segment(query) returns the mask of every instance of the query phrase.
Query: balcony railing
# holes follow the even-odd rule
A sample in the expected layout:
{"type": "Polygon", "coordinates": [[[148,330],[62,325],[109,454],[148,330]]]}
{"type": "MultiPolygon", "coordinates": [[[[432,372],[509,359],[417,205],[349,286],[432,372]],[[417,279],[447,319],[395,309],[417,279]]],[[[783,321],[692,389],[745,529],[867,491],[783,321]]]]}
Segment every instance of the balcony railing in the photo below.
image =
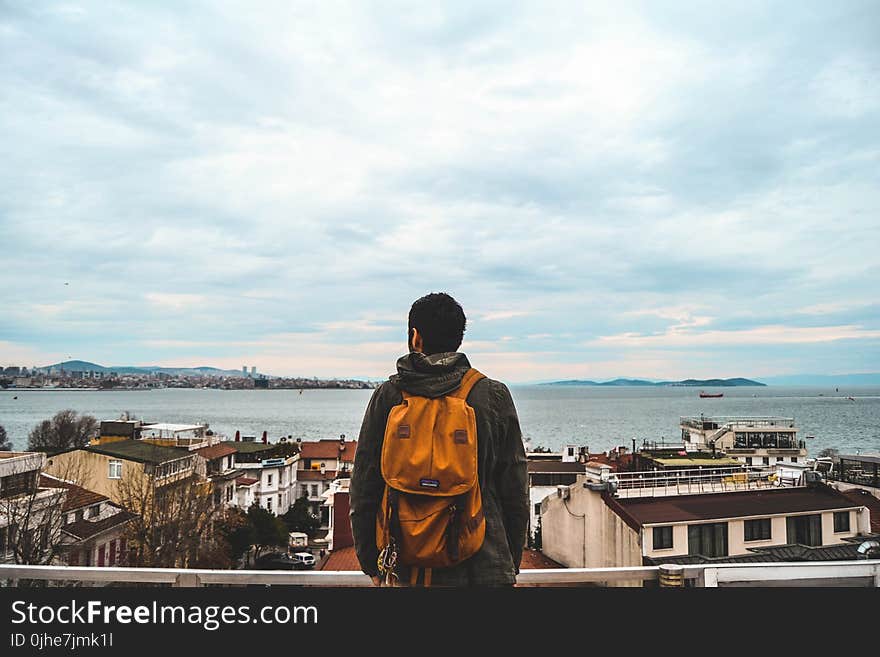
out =
{"type": "Polygon", "coordinates": [[[775,467],[761,468],[743,466],[711,467],[691,469],[612,473],[608,480],[617,484],[617,496],[622,497],[635,497],[660,496],[737,491],[771,487],[786,484],[779,478],[775,467]]]}
{"type": "MultiPolygon", "coordinates": [[[[178,587],[273,585],[319,587],[366,587],[371,585],[370,578],[358,571],[278,571],[126,568],[0,565],[0,585],[14,586],[17,580],[43,580],[51,585],[138,584],[178,587]]],[[[699,587],[738,586],[867,586],[880,587],[880,560],[861,560],[817,563],[766,563],[695,565],[675,567],[688,585],[699,587]]],[[[538,569],[522,571],[517,578],[517,586],[557,586],[602,585],[622,582],[642,584],[659,580],[662,566],[643,567],[538,569]]]]}

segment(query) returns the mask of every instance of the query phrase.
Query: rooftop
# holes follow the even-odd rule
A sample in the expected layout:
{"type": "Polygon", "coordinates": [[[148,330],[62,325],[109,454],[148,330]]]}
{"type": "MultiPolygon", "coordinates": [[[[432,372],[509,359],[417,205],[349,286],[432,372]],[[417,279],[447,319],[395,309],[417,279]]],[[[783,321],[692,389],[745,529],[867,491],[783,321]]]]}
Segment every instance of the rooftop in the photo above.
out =
{"type": "Polygon", "coordinates": [[[63,526],[62,531],[81,540],[87,539],[97,535],[107,530],[125,524],[136,515],[123,509],[120,509],[117,513],[96,521],[92,521],[84,519],[63,526]]]}
{"type": "Polygon", "coordinates": [[[276,448],[282,443],[264,443],[257,441],[249,442],[241,441],[238,442],[224,441],[231,444],[238,453],[254,453],[276,448]]]}
{"type": "Polygon", "coordinates": [[[64,488],[68,490],[61,511],[66,512],[92,505],[109,499],[104,495],[87,489],[70,482],[65,481],[49,475],[40,474],[40,487],[47,488],[64,488]]]}
{"type": "Polygon", "coordinates": [[[355,454],[357,447],[357,441],[346,441],[342,443],[337,439],[323,439],[316,441],[303,441],[301,444],[301,458],[306,459],[334,459],[338,458],[344,461],[354,462],[355,454]],[[344,448],[340,451],[340,444],[344,448]]]}
{"type": "Polygon", "coordinates": [[[679,495],[651,498],[635,498],[615,499],[611,507],[629,524],[635,523],[639,527],[648,525],[710,520],[849,509],[862,506],[839,492],[827,486],[782,488],[711,494],[679,495]]]}
{"type": "Polygon", "coordinates": [[[865,506],[869,509],[870,517],[871,531],[880,535],[880,500],[868,491],[857,488],[839,492],[843,495],[859,506],[865,506]]]}
{"type": "Polygon", "coordinates": [[[880,454],[870,453],[872,454],[849,455],[845,455],[841,454],[838,458],[847,460],[858,461],[864,463],[880,464],[880,454]]]}
{"type": "Polygon", "coordinates": [[[237,453],[237,449],[232,445],[228,443],[220,443],[207,447],[201,448],[193,451],[208,460],[211,460],[237,453]]]}
{"type": "Polygon", "coordinates": [[[142,430],[151,430],[171,432],[177,432],[194,431],[204,429],[205,425],[194,425],[167,423],[154,423],[150,424],[145,424],[141,426],[142,430]]]}
{"type": "Polygon", "coordinates": [[[120,458],[141,463],[159,464],[189,456],[190,452],[184,448],[166,447],[139,440],[123,440],[115,442],[85,447],[86,451],[120,458]]]}

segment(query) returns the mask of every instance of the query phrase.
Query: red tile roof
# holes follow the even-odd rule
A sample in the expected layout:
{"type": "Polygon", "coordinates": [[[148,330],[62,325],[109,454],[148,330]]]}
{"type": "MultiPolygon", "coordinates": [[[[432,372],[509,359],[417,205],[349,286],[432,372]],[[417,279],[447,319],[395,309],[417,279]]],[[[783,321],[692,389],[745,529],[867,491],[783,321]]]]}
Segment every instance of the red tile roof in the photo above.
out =
{"type": "Polygon", "coordinates": [[[332,551],[323,563],[320,565],[319,570],[338,571],[361,571],[361,567],[356,555],[354,546],[349,546],[332,551]]]}
{"type": "Polygon", "coordinates": [[[520,570],[529,569],[554,569],[563,568],[565,567],[549,558],[539,551],[527,548],[523,550],[522,559],[520,566],[520,570]]]}
{"type": "Polygon", "coordinates": [[[674,495],[652,498],[629,498],[615,499],[616,504],[609,505],[630,524],[633,520],[639,526],[651,524],[711,520],[716,519],[812,512],[851,508],[858,505],[844,495],[826,485],[814,488],[782,488],[770,490],[755,490],[726,493],[712,493],[689,495],[674,495]]]}
{"type": "Polygon", "coordinates": [[[83,540],[90,538],[108,530],[123,526],[130,520],[138,516],[130,512],[120,509],[116,514],[97,521],[92,521],[85,519],[63,526],[62,531],[78,539],[83,540]]]}
{"type": "Polygon", "coordinates": [[[239,486],[249,486],[254,484],[258,482],[258,479],[243,476],[239,476],[241,477],[236,478],[236,484],[239,486]]]}
{"type": "Polygon", "coordinates": [[[224,457],[232,454],[237,453],[237,449],[228,443],[220,443],[195,450],[195,452],[207,460],[211,460],[224,457]]]}
{"type": "Polygon", "coordinates": [[[49,488],[66,488],[67,492],[64,503],[61,511],[66,512],[85,507],[107,500],[108,498],[101,494],[53,477],[41,474],[40,479],[40,487],[49,488]]]}
{"type": "Polygon", "coordinates": [[[345,441],[343,450],[340,450],[340,440],[324,439],[317,441],[303,441],[301,444],[301,451],[300,455],[301,459],[330,459],[341,458],[341,460],[349,462],[354,462],[355,454],[357,446],[357,441],[345,441]]]}
{"type": "Polygon", "coordinates": [[[319,470],[297,470],[296,475],[296,479],[299,481],[321,481],[332,480],[336,478],[336,471],[329,471],[329,470],[322,474],[319,470]]]}
{"type": "Polygon", "coordinates": [[[880,499],[873,496],[870,492],[863,489],[852,489],[845,491],[839,491],[845,496],[859,506],[865,506],[869,509],[871,533],[880,533],[880,499]]]}

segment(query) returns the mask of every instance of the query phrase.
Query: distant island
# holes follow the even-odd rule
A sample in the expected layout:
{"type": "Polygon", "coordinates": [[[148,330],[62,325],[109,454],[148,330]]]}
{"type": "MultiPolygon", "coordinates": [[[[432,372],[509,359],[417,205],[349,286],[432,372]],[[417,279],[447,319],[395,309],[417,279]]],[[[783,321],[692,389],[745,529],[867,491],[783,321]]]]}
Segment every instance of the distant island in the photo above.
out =
{"type": "Polygon", "coordinates": [[[672,387],[763,387],[767,384],[744,378],[716,379],[687,379],[679,381],[664,381],[656,382],[638,379],[619,378],[610,381],[598,382],[590,380],[567,380],[544,383],[539,385],[572,386],[646,386],[657,387],[661,386],[672,387]]]}

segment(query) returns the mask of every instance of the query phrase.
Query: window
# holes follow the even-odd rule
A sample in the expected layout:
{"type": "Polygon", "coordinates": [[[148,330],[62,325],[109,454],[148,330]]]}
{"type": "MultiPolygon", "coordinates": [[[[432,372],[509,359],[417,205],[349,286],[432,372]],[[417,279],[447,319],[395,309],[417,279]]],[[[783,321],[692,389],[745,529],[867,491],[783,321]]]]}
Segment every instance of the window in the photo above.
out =
{"type": "Polygon", "coordinates": [[[36,471],[28,471],[11,475],[0,479],[0,497],[7,498],[21,494],[34,492],[36,488],[36,471]]]}
{"type": "Polygon", "coordinates": [[[850,531],[850,514],[847,510],[842,512],[835,512],[833,518],[834,532],[837,533],[850,531]]]}
{"type": "Polygon", "coordinates": [[[747,520],[744,523],[744,541],[750,541],[767,540],[771,538],[771,518],[763,518],[765,519],[747,520]]]}
{"type": "Polygon", "coordinates": [[[108,478],[113,479],[121,479],[122,475],[122,460],[110,460],[108,463],[108,478]]]}
{"type": "Polygon", "coordinates": [[[95,504],[97,505],[90,506],[88,510],[88,518],[92,519],[98,517],[100,513],[100,504],[95,504]]]}
{"type": "Polygon", "coordinates": [[[779,463],[779,462],[783,462],[783,457],[779,456],[776,457],[776,462],[779,463]]]}
{"type": "Polygon", "coordinates": [[[317,484],[313,484],[312,486],[311,484],[311,496],[316,498],[319,494],[318,490],[318,486],[317,484]]]}
{"type": "Polygon", "coordinates": [[[266,500],[266,506],[267,510],[271,511],[272,509],[272,499],[271,497],[267,497],[266,500]]]}
{"type": "Polygon", "coordinates": [[[541,503],[536,503],[534,506],[534,514],[538,517],[541,513],[541,503]]]}
{"type": "Polygon", "coordinates": [[[711,523],[707,524],[697,524],[688,526],[688,554],[697,554],[708,557],[719,557],[728,555],[728,538],[727,523],[711,523]]]}
{"type": "Polygon", "coordinates": [[[786,520],[787,528],[787,543],[792,544],[799,544],[809,546],[822,546],[821,516],[817,514],[813,515],[797,516],[788,517],[786,520]]]}
{"type": "Polygon", "coordinates": [[[232,456],[230,455],[228,456],[227,457],[227,463],[226,468],[228,469],[232,469],[232,456]]]}
{"type": "Polygon", "coordinates": [[[764,458],[763,456],[763,465],[769,465],[769,457],[765,456],[764,458]]]}
{"type": "Polygon", "coordinates": [[[572,447],[568,447],[567,452],[567,453],[569,457],[573,457],[574,455],[574,448],[572,447]]]}
{"type": "Polygon", "coordinates": [[[75,512],[75,520],[78,522],[84,519],[84,512],[81,508],[75,512]]]}
{"type": "Polygon", "coordinates": [[[669,549],[673,547],[673,526],[666,526],[664,527],[657,527],[653,528],[653,549],[669,549]]]}
{"type": "Polygon", "coordinates": [[[745,461],[747,465],[751,466],[753,464],[752,461],[753,461],[752,457],[746,457],[745,461]]]}
{"type": "Polygon", "coordinates": [[[797,463],[798,461],[798,457],[796,456],[792,456],[791,458],[791,462],[793,463],[797,463]]]}
{"type": "Polygon", "coordinates": [[[272,474],[268,474],[267,477],[267,485],[270,486],[272,485],[273,476],[272,474]]]}
{"type": "Polygon", "coordinates": [[[283,495],[279,494],[277,496],[277,503],[279,507],[279,509],[282,505],[282,496],[283,495]]]}

